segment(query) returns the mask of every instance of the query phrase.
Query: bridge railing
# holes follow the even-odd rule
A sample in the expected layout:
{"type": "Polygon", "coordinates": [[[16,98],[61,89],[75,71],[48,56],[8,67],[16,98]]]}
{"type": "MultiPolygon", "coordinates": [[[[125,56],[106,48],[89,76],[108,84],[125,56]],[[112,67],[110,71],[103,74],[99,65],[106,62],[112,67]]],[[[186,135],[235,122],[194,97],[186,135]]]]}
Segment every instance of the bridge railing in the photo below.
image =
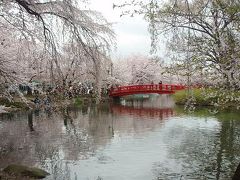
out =
{"type": "Polygon", "coordinates": [[[138,92],[156,92],[161,91],[170,92],[174,93],[176,90],[180,90],[185,89],[185,86],[181,85],[163,84],[148,84],[144,85],[139,85],[123,86],[112,88],[110,91],[110,95],[113,95],[117,93],[126,93],[133,92],[131,93],[138,92]]]}

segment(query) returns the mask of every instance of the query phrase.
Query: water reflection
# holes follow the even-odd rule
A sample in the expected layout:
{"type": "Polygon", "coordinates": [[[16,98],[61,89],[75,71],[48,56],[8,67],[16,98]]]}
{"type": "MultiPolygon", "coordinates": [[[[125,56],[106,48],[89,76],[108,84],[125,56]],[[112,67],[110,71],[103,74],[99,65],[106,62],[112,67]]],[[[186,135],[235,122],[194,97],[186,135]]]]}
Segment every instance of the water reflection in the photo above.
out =
{"type": "Polygon", "coordinates": [[[28,124],[30,131],[34,131],[33,124],[33,112],[31,111],[29,112],[28,113],[28,124]]]}
{"type": "Polygon", "coordinates": [[[207,115],[205,111],[197,111],[193,114],[185,114],[181,108],[171,108],[170,104],[163,106],[155,101],[147,100],[132,103],[125,102],[125,106],[111,104],[107,104],[97,107],[68,108],[58,112],[32,111],[34,112],[21,112],[0,116],[0,169],[11,163],[17,163],[41,167],[52,173],[48,179],[88,179],[92,180],[101,179],[121,179],[138,180],[155,179],[230,179],[240,161],[240,153],[238,150],[240,147],[240,126],[239,113],[235,112],[231,113],[227,112],[216,116],[211,115],[207,115]]]}
{"type": "Polygon", "coordinates": [[[174,110],[171,108],[161,108],[163,109],[155,108],[135,108],[127,106],[123,106],[120,105],[116,106],[112,106],[111,110],[112,110],[114,114],[123,115],[130,115],[142,117],[159,118],[161,120],[169,117],[174,116],[174,110]]]}
{"type": "Polygon", "coordinates": [[[158,109],[167,108],[173,108],[174,104],[174,102],[171,96],[169,95],[164,95],[152,94],[150,95],[140,95],[128,96],[121,98],[120,104],[124,106],[129,106],[137,108],[137,107],[142,108],[160,108],[158,109]]]}

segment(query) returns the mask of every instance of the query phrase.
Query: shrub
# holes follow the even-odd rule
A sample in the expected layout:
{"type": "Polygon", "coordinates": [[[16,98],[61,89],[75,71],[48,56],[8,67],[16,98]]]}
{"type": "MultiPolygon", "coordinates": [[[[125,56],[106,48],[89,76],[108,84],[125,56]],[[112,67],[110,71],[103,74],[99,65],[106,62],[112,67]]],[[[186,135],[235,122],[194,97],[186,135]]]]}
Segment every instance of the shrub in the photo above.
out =
{"type": "Polygon", "coordinates": [[[79,97],[78,97],[74,99],[74,105],[78,106],[82,105],[83,102],[81,98],[79,97]]]}
{"type": "Polygon", "coordinates": [[[192,96],[195,101],[195,105],[209,106],[210,105],[217,107],[223,108],[236,106],[237,108],[239,107],[240,97],[240,92],[227,90],[218,89],[210,88],[201,88],[197,89],[185,90],[177,91],[173,96],[176,104],[185,104],[192,94],[192,96]]]}

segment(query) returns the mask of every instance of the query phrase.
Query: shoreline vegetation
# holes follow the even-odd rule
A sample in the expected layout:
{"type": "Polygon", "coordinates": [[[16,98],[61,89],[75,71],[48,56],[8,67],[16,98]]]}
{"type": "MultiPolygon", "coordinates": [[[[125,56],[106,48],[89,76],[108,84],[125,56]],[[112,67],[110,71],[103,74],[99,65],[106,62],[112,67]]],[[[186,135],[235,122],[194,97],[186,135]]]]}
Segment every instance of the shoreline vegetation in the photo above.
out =
{"type": "MultiPolygon", "coordinates": [[[[48,100],[44,95],[42,96],[38,96],[38,102],[36,102],[36,97],[34,96],[26,96],[25,99],[25,103],[21,98],[17,97],[14,97],[12,101],[11,101],[6,98],[0,98],[0,114],[3,113],[7,113],[24,110],[37,109],[47,108],[49,109],[56,110],[69,106],[83,106],[91,104],[96,104],[96,99],[95,97],[91,95],[79,96],[71,98],[64,98],[60,96],[55,95],[51,95],[47,96],[48,100]]],[[[108,97],[103,97],[101,102],[108,100],[108,97]]]]}
{"type": "Polygon", "coordinates": [[[34,167],[30,167],[22,165],[16,164],[12,164],[10,165],[9,165],[1,171],[0,172],[0,179],[3,180],[27,180],[42,179],[51,174],[49,174],[49,173],[42,169],[41,169],[34,167]]]}
{"type": "Polygon", "coordinates": [[[175,102],[175,104],[180,105],[193,104],[191,105],[198,106],[209,106],[220,109],[235,108],[239,110],[240,106],[239,102],[240,92],[227,92],[215,89],[209,89],[201,88],[199,89],[182,90],[175,92],[177,93],[173,94],[173,98],[175,102]]]}
{"type": "MultiPolygon", "coordinates": [[[[36,96],[33,95],[29,96],[24,96],[25,100],[24,102],[20,97],[14,97],[12,101],[10,101],[6,98],[0,97],[0,113],[6,113],[18,111],[22,110],[26,110],[40,108],[50,108],[54,110],[60,109],[69,106],[82,106],[92,104],[96,104],[96,98],[92,95],[88,95],[78,96],[70,98],[66,98],[59,95],[42,95],[38,96],[38,101],[36,104],[36,96]]],[[[207,107],[209,106],[214,108],[223,109],[233,108],[238,109],[240,108],[239,100],[240,92],[231,92],[227,93],[225,92],[221,92],[215,89],[198,88],[193,89],[176,91],[178,92],[172,95],[176,105],[190,105],[203,107],[207,107]]],[[[102,102],[109,100],[109,96],[104,96],[101,101],[102,102]]]]}

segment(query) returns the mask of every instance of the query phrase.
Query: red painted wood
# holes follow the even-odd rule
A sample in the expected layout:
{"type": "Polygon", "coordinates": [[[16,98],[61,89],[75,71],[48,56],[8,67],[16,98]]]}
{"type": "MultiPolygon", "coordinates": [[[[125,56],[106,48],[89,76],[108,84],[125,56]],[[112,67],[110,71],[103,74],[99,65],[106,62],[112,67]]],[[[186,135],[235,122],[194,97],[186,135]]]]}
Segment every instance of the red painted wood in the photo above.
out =
{"type": "Polygon", "coordinates": [[[123,106],[119,105],[120,106],[112,106],[111,108],[113,112],[114,113],[124,115],[126,114],[131,115],[137,116],[142,117],[140,116],[153,117],[159,117],[161,120],[168,117],[174,116],[175,114],[173,110],[174,109],[169,108],[165,108],[161,109],[157,108],[137,108],[137,107],[135,108],[127,106],[123,106]]]}
{"type": "Polygon", "coordinates": [[[151,84],[147,85],[137,85],[125,86],[121,86],[114,88],[111,89],[109,93],[109,96],[113,97],[117,97],[129,95],[138,94],[147,94],[151,93],[164,94],[171,94],[175,93],[176,90],[181,90],[186,88],[186,87],[182,85],[178,85],[160,84],[151,84]]]}

